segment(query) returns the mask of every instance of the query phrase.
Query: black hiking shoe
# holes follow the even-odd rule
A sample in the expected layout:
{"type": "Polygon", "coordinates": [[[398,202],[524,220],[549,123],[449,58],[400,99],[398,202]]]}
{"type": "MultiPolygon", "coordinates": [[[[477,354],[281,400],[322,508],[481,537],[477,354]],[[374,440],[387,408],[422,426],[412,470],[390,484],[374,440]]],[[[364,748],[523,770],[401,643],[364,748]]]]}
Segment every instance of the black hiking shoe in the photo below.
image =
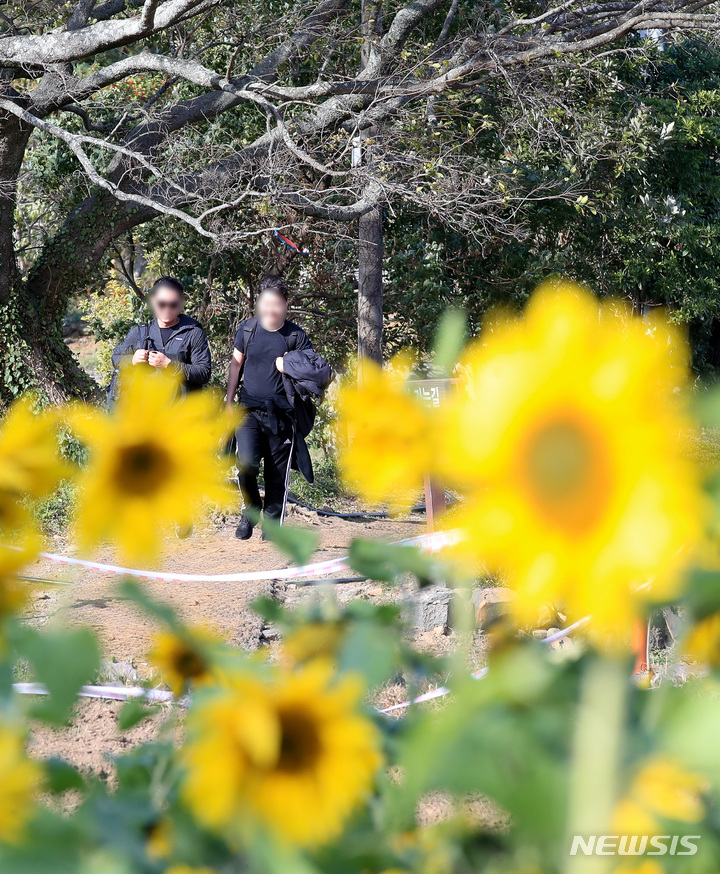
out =
{"type": "Polygon", "coordinates": [[[235,538],[242,540],[249,540],[252,536],[254,525],[250,518],[244,515],[243,515],[235,533],[235,538]]]}

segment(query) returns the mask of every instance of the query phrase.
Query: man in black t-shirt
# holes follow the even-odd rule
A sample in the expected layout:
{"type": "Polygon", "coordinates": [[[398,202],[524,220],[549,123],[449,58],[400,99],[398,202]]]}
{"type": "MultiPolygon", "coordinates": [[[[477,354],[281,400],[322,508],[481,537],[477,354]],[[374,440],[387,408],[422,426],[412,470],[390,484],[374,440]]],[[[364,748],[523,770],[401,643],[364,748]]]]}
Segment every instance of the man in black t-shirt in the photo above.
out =
{"type": "MultiPolygon", "coordinates": [[[[240,487],[245,506],[274,519],[282,520],[293,449],[293,429],[292,408],[283,385],[284,357],[290,348],[288,337],[293,337],[293,349],[303,350],[311,347],[306,334],[296,325],[286,320],[289,288],[281,277],[268,276],[261,282],[256,306],[257,318],[242,322],[237,332],[228,377],[227,404],[231,407],[235,399],[241,375],[240,403],[246,409],[246,416],[237,433],[237,449],[240,487]],[[265,498],[263,503],[259,492],[257,478],[261,461],[264,463],[265,498]]],[[[243,540],[251,538],[254,522],[244,513],[235,536],[243,540]]]]}

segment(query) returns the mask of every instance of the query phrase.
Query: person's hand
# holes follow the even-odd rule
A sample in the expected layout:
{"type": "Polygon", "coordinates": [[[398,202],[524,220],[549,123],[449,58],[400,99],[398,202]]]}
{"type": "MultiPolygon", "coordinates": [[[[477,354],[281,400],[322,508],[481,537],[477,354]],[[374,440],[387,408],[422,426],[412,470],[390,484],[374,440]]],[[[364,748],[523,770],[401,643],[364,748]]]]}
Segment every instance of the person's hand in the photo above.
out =
{"type": "Polygon", "coordinates": [[[230,413],[234,412],[234,405],[232,400],[228,399],[227,401],[226,399],[226,411],[230,413]]]}
{"type": "Polygon", "coordinates": [[[284,373],[284,358],[285,357],[281,356],[277,358],[276,358],[275,362],[276,368],[277,368],[279,372],[284,373]]]}
{"type": "Polygon", "coordinates": [[[149,351],[145,349],[139,349],[134,352],[132,359],[132,364],[135,365],[142,363],[147,363],[149,356],[149,351]]]}
{"type": "Polygon", "coordinates": [[[153,367],[165,368],[172,362],[164,353],[155,351],[149,353],[148,362],[153,367]]]}

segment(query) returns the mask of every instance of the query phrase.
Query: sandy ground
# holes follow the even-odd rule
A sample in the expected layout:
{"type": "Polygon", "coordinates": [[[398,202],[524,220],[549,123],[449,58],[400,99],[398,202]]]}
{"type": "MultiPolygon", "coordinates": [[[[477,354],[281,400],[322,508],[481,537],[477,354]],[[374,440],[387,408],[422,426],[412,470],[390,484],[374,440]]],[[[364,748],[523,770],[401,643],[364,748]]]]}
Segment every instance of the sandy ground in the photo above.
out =
{"type": "MultiPolygon", "coordinates": [[[[87,624],[98,632],[107,658],[132,662],[143,675],[144,657],[155,625],[117,593],[117,577],[90,571],[83,571],[42,560],[27,570],[28,576],[73,583],[73,587],[34,584],[32,605],[27,615],[28,622],[40,625],[52,621],[87,624]]],[[[259,646],[262,623],[248,605],[260,595],[271,594],[285,601],[288,586],[274,582],[230,583],[174,583],[145,580],[143,584],[150,596],[170,603],[186,621],[205,625],[220,632],[231,644],[252,651],[259,646]]],[[[186,573],[221,574],[288,567],[290,563],[272,544],[261,541],[257,529],[250,541],[241,542],[234,538],[235,519],[230,519],[219,529],[209,526],[184,539],[169,542],[166,556],[156,569],[186,573]]],[[[290,523],[307,526],[320,535],[320,545],[312,560],[322,561],[346,554],[350,541],[357,537],[395,540],[423,533],[425,526],[416,521],[401,522],[389,521],[354,522],[337,519],[329,520],[304,511],[290,513],[290,523]]],[[[92,557],[97,560],[111,562],[115,559],[108,549],[92,557]]],[[[347,587],[343,595],[357,594],[358,589],[347,587]]]]}
{"type": "MultiPolygon", "coordinates": [[[[73,584],[64,586],[34,583],[26,618],[29,623],[40,626],[50,623],[81,624],[92,627],[100,637],[106,659],[126,666],[131,676],[123,678],[129,684],[152,675],[146,656],[155,627],[154,622],[118,594],[116,577],[41,561],[27,570],[28,576],[73,584]]],[[[261,595],[270,595],[290,605],[304,598],[318,595],[312,589],[270,581],[253,583],[189,583],[143,582],[149,594],[172,605],[188,622],[205,625],[218,631],[232,644],[251,652],[262,644],[263,621],[251,610],[250,603],[261,595]]],[[[121,705],[113,701],[81,700],[70,726],[57,732],[38,725],[32,734],[31,751],[40,757],[61,756],[82,769],[104,778],[112,778],[111,757],[155,736],[170,708],[164,708],[158,715],[127,732],[117,732],[115,719],[121,705]]],[[[272,544],[261,541],[258,530],[250,541],[242,542],[234,538],[235,519],[229,519],[219,529],[215,524],[194,532],[188,539],[171,541],[159,569],[187,573],[227,573],[282,568],[290,563],[272,544]]],[[[293,507],[289,522],[312,528],[320,536],[320,545],[312,561],[321,561],[345,555],[352,538],[361,537],[392,541],[424,533],[424,516],[401,521],[351,521],[324,518],[293,507]]],[[[370,581],[336,586],[339,601],[360,597],[391,601],[402,593],[370,581]]],[[[401,682],[389,685],[375,695],[372,702],[384,706],[406,699],[408,691],[401,682]]],[[[452,639],[430,632],[417,636],[420,647],[439,653],[449,650],[452,639]]],[[[92,557],[101,561],[112,562],[114,557],[109,548],[92,557]]],[[[72,554],[72,549],[58,544],[55,550],[72,554]]]]}
{"type": "Polygon", "coordinates": [[[126,752],[139,744],[154,739],[170,714],[169,706],[163,706],[159,712],[128,731],[122,732],[117,731],[116,718],[122,704],[115,701],[88,699],[82,699],[78,703],[73,719],[67,727],[59,730],[52,730],[44,726],[34,725],[29,742],[29,753],[39,758],[62,758],[85,773],[112,782],[114,778],[113,758],[126,752]]]}

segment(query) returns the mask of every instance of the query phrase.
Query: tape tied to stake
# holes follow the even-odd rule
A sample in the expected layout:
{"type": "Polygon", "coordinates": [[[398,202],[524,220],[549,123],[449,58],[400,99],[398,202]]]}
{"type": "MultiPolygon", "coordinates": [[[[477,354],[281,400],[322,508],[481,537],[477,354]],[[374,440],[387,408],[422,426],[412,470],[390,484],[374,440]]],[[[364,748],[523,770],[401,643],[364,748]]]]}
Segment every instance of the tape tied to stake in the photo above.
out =
{"type": "MultiPolygon", "coordinates": [[[[236,582],[299,578],[309,576],[321,576],[349,568],[349,556],[316,563],[268,571],[248,572],[237,574],[194,575],[133,569],[51,553],[42,552],[40,558],[55,562],[111,574],[153,580],[176,582],[236,582]]],[[[173,694],[169,691],[139,687],[83,686],[77,695],[83,697],[116,700],[142,699],[155,702],[170,702],[174,700],[173,694]]],[[[417,545],[427,552],[435,552],[458,542],[462,533],[456,529],[420,535],[395,542],[388,545],[417,545]]],[[[443,685],[409,700],[377,710],[380,714],[387,714],[451,694],[451,690],[443,685]]],[[[545,638],[542,642],[548,645],[560,641],[591,620],[591,616],[587,616],[545,638]]],[[[41,683],[16,683],[12,686],[17,693],[31,695],[48,695],[47,689],[41,683]]],[[[490,670],[486,667],[472,673],[471,678],[478,680],[483,679],[490,670]]]]}

